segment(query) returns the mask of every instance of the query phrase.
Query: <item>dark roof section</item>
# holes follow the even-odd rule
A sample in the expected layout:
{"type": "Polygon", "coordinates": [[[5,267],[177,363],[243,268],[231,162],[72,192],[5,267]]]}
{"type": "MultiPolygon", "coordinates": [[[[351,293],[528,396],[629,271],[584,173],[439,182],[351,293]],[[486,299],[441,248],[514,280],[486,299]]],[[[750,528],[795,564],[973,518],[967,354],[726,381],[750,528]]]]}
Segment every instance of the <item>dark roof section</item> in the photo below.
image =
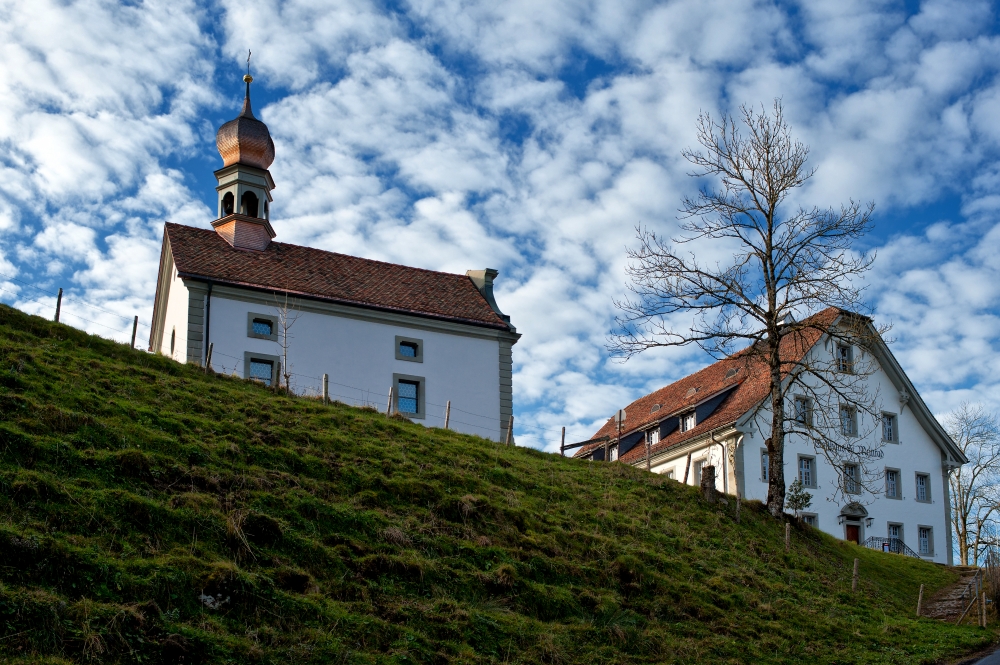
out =
{"type": "Polygon", "coordinates": [[[178,272],[183,277],[204,279],[226,284],[287,293],[331,302],[416,315],[505,330],[511,328],[493,309],[468,276],[432,271],[335,253],[302,246],[273,242],[263,251],[251,251],[233,248],[214,231],[167,223],[164,229],[178,272]]]}
{"type": "MultiPolygon", "coordinates": [[[[626,417],[623,435],[637,431],[651,429],[658,423],[663,423],[660,441],[650,450],[653,455],[692,439],[697,438],[719,427],[730,425],[768,396],[769,388],[769,375],[765,363],[757,357],[744,353],[737,353],[637,400],[626,407],[626,417]],[[724,397],[702,421],[699,416],[693,429],[682,432],[669,420],[704,405],[710,406],[715,397],[724,397]]],[[[843,312],[835,308],[828,308],[803,321],[814,326],[805,328],[800,333],[783,338],[781,351],[784,360],[790,363],[798,362],[821,337],[823,333],[843,312]]],[[[636,461],[645,456],[645,447],[637,445],[621,456],[622,462],[636,461]]],[[[608,435],[613,439],[618,435],[614,419],[610,419],[592,438],[608,435]]],[[[582,448],[574,457],[585,457],[602,443],[582,448]]]]}

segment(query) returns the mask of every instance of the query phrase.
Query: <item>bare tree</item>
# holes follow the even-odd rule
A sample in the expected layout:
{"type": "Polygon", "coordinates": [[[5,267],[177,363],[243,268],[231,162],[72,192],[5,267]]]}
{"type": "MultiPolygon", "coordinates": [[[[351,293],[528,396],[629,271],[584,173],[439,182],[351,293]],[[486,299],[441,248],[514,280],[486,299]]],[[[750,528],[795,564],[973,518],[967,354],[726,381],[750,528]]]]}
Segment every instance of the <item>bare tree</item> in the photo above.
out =
{"type": "Polygon", "coordinates": [[[1000,422],[996,413],[987,411],[982,405],[964,403],[946,418],[945,426],[950,436],[969,460],[968,464],[958,468],[950,477],[952,520],[958,545],[959,555],[963,563],[974,566],[985,546],[999,544],[997,536],[997,512],[1000,507],[1000,422]]]}
{"type": "MultiPolygon", "coordinates": [[[[785,490],[783,459],[785,435],[794,431],[812,440],[842,474],[856,464],[866,471],[865,462],[878,454],[855,445],[865,428],[874,428],[877,411],[865,379],[875,365],[866,351],[880,333],[867,317],[852,313],[863,311],[861,280],[875,256],[854,251],[854,243],[870,229],[874,204],[862,206],[852,200],[838,210],[796,206],[786,213],[787,199],[815,173],[805,167],[809,148],[792,138],[778,99],[771,110],[740,107],[739,124],[730,115],[717,122],[704,112],[698,119],[697,136],[701,149],[683,151],[683,156],[694,166],[693,177],[711,177],[721,181],[721,188],[703,187],[697,196],[684,198],[681,210],[681,235],[670,240],[648,230],[636,229],[640,247],[628,250],[629,296],[615,304],[621,310],[608,346],[613,355],[623,360],[651,348],[696,344],[717,359],[738,352],[748,365],[762,364],[770,380],[769,398],[764,406],[770,415],[768,510],[776,517],[783,513],[785,490]],[[795,359],[794,347],[817,333],[859,348],[858,357],[836,358],[835,348],[828,358],[795,359]],[[845,311],[841,326],[836,331],[805,315],[833,306],[845,311]],[[689,243],[733,259],[728,265],[698,259],[692,250],[674,249],[689,243]],[[786,398],[805,392],[812,400],[808,415],[786,408],[786,398]]],[[[845,478],[841,490],[858,490],[845,478]]]]}
{"type": "Polygon", "coordinates": [[[300,312],[296,309],[294,299],[290,305],[287,293],[286,292],[283,302],[277,301],[276,307],[279,330],[279,337],[277,341],[281,350],[281,369],[284,379],[285,390],[291,391],[290,380],[291,373],[288,358],[291,338],[290,329],[299,318],[300,312]]]}

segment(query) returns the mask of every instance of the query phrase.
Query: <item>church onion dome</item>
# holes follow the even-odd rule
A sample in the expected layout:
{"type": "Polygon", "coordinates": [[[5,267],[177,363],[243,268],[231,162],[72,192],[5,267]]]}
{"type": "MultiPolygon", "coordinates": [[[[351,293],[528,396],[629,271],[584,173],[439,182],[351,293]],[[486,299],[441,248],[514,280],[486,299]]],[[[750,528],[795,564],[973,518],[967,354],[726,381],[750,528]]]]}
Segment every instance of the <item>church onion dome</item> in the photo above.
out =
{"type": "Polygon", "coordinates": [[[242,110],[238,117],[222,125],[217,132],[217,148],[224,162],[225,167],[238,163],[266,170],[274,160],[275,148],[267,127],[264,123],[254,117],[251,107],[250,96],[250,85],[252,78],[249,74],[243,77],[246,82],[246,94],[242,110]]]}

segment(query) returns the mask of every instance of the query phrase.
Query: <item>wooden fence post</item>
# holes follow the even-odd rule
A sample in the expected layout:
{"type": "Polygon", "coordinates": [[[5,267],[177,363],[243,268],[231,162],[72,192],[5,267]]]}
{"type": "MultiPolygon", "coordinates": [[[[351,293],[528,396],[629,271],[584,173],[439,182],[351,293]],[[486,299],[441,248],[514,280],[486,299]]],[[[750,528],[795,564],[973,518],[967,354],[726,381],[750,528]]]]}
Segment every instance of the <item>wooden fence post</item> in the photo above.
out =
{"type": "Polygon", "coordinates": [[[856,592],[857,590],[859,579],[859,558],[854,558],[854,564],[852,582],[852,592],[856,592]]]}
{"type": "Polygon", "coordinates": [[[57,298],[56,308],[54,320],[56,322],[60,321],[61,308],[61,304],[63,293],[63,289],[59,287],[57,298]]]}
{"type": "Polygon", "coordinates": [[[450,418],[450,399],[446,403],[446,410],[444,422],[444,428],[447,429],[449,428],[450,418]]]}
{"type": "Polygon", "coordinates": [[[131,338],[131,348],[135,349],[135,342],[137,331],[138,320],[138,316],[135,315],[133,324],[133,328],[131,338]]]}
{"type": "Polygon", "coordinates": [[[916,611],[916,615],[918,618],[921,614],[922,603],[924,592],[924,584],[921,584],[919,589],[917,607],[916,611]]]}
{"type": "Polygon", "coordinates": [[[983,589],[979,594],[980,616],[980,627],[985,629],[986,625],[986,613],[985,592],[983,589]]]}
{"type": "Polygon", "coordinates": [[[393,388],[391,385],[389,392],[387,407],[387,416],[391,415],[392,413],[393,392],[393,388]]]}
{"type": "Polygon", "coordinates": [[[509,418],[505,444],[509,446],[512,445],[512,430],[514,418],[512,414],[509,418]]]}
{"type": "Polygon", "coordinates": [[[790,535],[791,524],[786,521],[785,528],[785,551],[788,552],[790,551],[790,535]]]}
{"type": "Polygon", "coordinates": [[[562,428],[560,450],[561,456],[565,456],[565,437],[566,429],[564,425],[562,428]]]}
{"type": "MultiPolygon", "coordinates": [[[[208,374],[211,368],[211,363],[214,345],[214,342],[210,342],[208,350],[204,369],[204,373],[208,374]]],[[[134,349],[134,342],[133,347],[134,349]]]]}
{"type": "Polygon", "coordinates": [[[329,405],[329,377],[327,373],[324,373],[322,379],[322,396],[324,405],[329,405]]]}

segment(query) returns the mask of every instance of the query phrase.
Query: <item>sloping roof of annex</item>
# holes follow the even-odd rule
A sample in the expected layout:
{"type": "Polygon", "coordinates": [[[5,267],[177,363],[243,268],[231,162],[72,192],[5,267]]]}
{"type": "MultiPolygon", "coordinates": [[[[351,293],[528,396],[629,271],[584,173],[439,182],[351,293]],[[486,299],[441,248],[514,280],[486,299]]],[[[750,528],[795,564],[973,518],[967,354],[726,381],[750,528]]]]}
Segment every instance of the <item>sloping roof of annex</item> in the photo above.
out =
{"type": "MultiPolygon", "coordinates": [[[[622,442],[660,426],[661,438],[650,450],[651,458],[728,426],[734,426],[768,397],[770,388],[769,372],[766,364],[758,355],[738,352],[660,389],[638,399],[627,406],[625,424],[622,430],[622,442]],[[701,411],[694,428],[681,432],[676,421],[682,415],[694,411],[701,411]]],[[[911,407],[918,420],[942,451],[943,460],[948,464],[959,465],[968,461],[950,438],[923,401],[882,339],[876,335],[878,341],[873,351],[881,366],[911,407]]],[[[815,344],[823,339],[826,330],[837,324],[845,316],[860,316],[851,312],[830,307],[802,320],[801,325],[807,326],[795,334],[783,338],[780,351],[783,361],[792,369],[815,344]]],[[[620,461],[633,464],[645,459],[645,447],[636,445],[620,456],[620,461]]],[[[611,417],[591,438],[596,439],[608,436],[613,440],[617,437],[617,425],[611,417]]],[[[581,448],[574,457],[587,457],[604,444],[595,443],[581,448]]],[[[862,317],[869,327],[871,321],[862,317]]]]}
{"type": "Polygon", "coordinates": [[[168,246],[179,276],[256,289],[286,293],[312,299],[446,320],[509,331],[512,326],[498,314],[468,276],[422,269],[273,241],[262,251],[252,251],[233,247],[216,232],[167,222],[163,242],[168,246]]]}

